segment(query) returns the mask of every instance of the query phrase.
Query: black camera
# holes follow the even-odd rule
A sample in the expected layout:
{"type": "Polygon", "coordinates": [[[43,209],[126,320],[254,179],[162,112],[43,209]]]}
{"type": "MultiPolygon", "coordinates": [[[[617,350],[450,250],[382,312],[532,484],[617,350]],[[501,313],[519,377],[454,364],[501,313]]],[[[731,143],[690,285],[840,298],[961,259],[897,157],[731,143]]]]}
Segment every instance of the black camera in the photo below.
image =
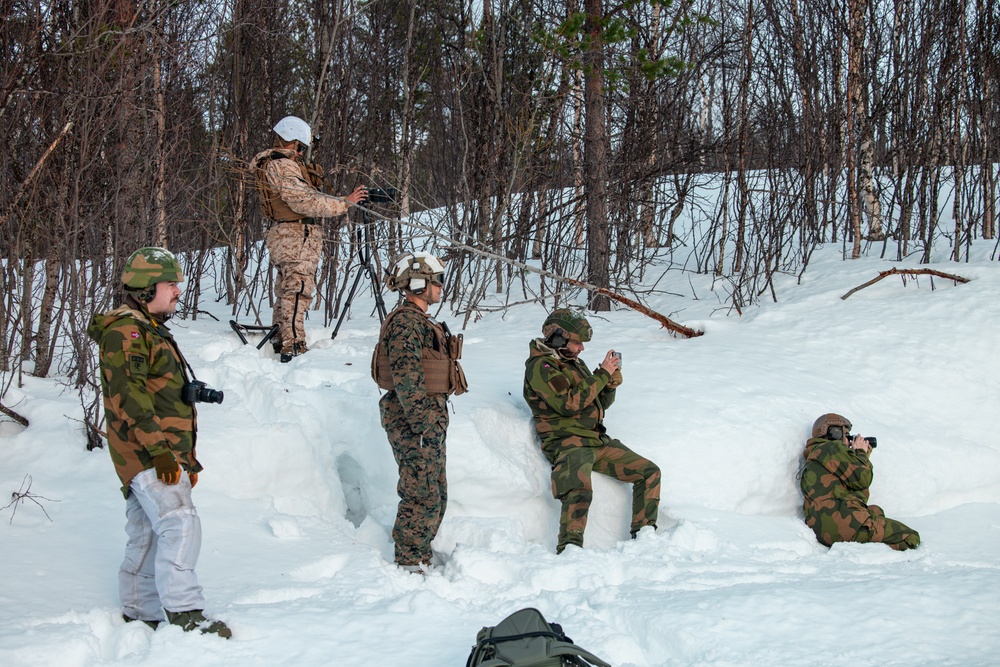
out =
{"type": "Polygon", "coordinates": [[[376,204],[383,203],[391,203],[396,201],[398,193],[396,189],[391,187],[389,188],[376,188],[368,190],[368,195],[367,202],[376,204]]]}
{"type": "MultiPolygon", "coordinates": [[[[874,436],[869,436],[862,439],[868,444],[871,449],[877,448],[877,438],[874,436]]],[[[857,436],[848,434],[847,436],[848,442],[852,442],[857,436]]]]}
{"type": "Polygon", "coordinates": [[[182,400],[186,403],[192,405],[199,402],[222,404],[224,397],[224,392],[210,388],[202,381],[196,380],[186,383],[182,389],[182,400]]]}

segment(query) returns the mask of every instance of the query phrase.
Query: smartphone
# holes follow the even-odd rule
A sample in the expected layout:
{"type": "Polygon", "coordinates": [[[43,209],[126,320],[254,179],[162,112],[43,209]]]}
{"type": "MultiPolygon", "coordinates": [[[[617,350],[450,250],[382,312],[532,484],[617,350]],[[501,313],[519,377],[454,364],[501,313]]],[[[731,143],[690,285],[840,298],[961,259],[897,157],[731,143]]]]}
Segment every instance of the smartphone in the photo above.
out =
{"type": "Polygon", "coordinates": [[[622,368],[622,353],[616,351],[616,352],[613,353],[614,355],[617,359],[619,363],[619,368],[622,368]]]}

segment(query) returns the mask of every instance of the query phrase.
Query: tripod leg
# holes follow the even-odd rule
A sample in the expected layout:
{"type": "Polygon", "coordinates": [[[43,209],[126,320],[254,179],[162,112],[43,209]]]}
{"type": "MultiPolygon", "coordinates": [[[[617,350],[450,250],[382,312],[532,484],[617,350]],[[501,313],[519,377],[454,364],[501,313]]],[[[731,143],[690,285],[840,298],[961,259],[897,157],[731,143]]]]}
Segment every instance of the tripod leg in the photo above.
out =
{"type": "Polygon", "coordinates": [[[359,271],[350,290],[348,297],[343,306],[336,325],[331,336],[331,340],[335,339],[344,320],[348,312],[363,274],[363,272],[359,271]]]}
{"type": "Polygon", "coordinates": [[[376,309],[379,315],[380,323],[385,321],[387,313],[386,307],[382,296],[381,289],[377,275],[370,263],[366,263],[365,268],[371,280],[373,292],[376,303],[376,309]]]}
{"type": "Polygon", "coordinates": [[[262,348],[265,344],[275,336],[279,329],[279,324],[274,324],[276,325],[271,326],[267,333],[260,342],[256,346],[258,350],[262,348]]]}

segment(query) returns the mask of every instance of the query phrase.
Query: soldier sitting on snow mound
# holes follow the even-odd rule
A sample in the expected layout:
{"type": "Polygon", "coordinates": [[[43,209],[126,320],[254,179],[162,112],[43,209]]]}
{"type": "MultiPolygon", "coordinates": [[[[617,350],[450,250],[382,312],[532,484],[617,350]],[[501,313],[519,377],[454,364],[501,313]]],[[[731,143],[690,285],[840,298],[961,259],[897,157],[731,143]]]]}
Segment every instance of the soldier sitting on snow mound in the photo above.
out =
{"type": "Polygon", "coordinates": [[[547,317],[542,328],[543,337],[532,340],[529,345],[530,355],[526,361],[523,395],[532,412],[544,455],[552,466],[551,476],[553,496],[562,503],[557,553],[562,553],[569,544],[582,547],[592,496],[591,472],[597,472],[633,485],[631,533],[634,538],[641,528],[656,525],[659,504],[660,470],[653,462],[633,452],[621,442],[608,436],[603,421],[605,410],[614,402],[617,388],[622,382],[619,357],[611,349],[598,368],[592,373],[578,356],[591,339],[593,329],[583,316],[567,309],[557,309],[547,317]]]}
{"type": "Polygon", "coordinates": [[[904,550],[918,546],[920,542],[919,534],[901,522],[886,518],[882,509],[875,505],[867,505],[873,472],[869,458],[874,440],[848,435],[853,424],[839,414],[829,413],[818,418],[813,425],[812,436],[807,442],[804,453],[805,465],[801,478],[806,523],[815,533],[819,542],[830,547],[834,542],[851,541],[862,543],[881,542],[896,550],[904,550]]]}

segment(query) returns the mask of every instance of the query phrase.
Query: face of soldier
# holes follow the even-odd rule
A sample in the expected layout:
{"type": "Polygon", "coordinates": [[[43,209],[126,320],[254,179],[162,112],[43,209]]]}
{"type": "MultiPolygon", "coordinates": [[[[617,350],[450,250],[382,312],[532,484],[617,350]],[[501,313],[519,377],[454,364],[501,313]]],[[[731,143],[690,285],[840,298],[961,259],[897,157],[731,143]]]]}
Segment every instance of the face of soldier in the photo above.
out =
{"type": "Polygon", "coordinates": [[[568,351],[568,356],[572,358],[577,358],[581,352],[584,351],[585,347],[583,343],[572,340],[569,340],[564,348],[568,351]]]}
{"type": "Polygon", "coordinates": [[[433,283],[428,284],[423,296],[429,305],[435,304],[441,301],[443,288],[441,285],[433,283]]]}
{"type": "Polygon", "coordinates": [[[171,315],[175,312],[181,292],[177,282],[160,282],[155,285],[156,289],[154,297],[147,305],[149,312],[154,315],[171,315]]]}

